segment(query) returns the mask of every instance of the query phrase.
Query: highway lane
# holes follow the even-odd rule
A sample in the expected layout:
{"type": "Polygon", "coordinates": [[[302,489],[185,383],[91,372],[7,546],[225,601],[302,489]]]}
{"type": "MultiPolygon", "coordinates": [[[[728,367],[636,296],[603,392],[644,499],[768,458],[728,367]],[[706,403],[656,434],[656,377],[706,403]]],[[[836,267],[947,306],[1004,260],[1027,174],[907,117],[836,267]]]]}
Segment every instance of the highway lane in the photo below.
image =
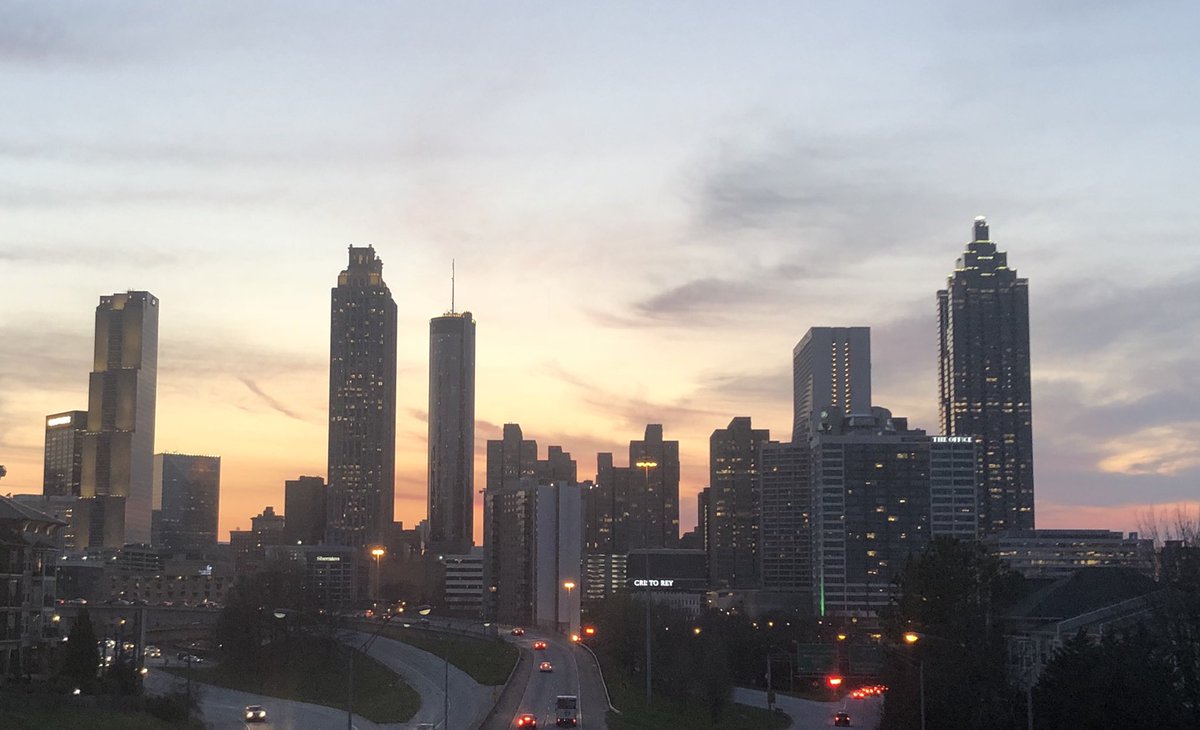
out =
{"type": "MultiPolygon", "coordinates": [[[[512,642],[531,650],[534,659],[525,691],[513,721],[523,713],[533,713],[537,718],[539,728],[553,728],[556,718],[556,698],[561,695],[581,696],[580,672],[576,656],[577,648],[568,640],[559,636],[529,630],[524,637],[511,637],[512,642]],[[540,672],[540,663],[549,661],[553,667],[551,672],[540,672]],[[548,647],[543,650],[532,650],[535,641],[545,641],[548,647]]],[[[592,730],[605,727],[603,713],[596,717],[585,715],[580,707],[580,727],[592,730]]]]}
{"type": "MultiPolygon", "coordinates": [[[[846,699],[835,702],[820,702],[787,696],[777,693],[775,704],[792,718],[791,730],[809,730],[816,728],[833,727],[833,715],[839,711],[846,711],[851,717],[852,727],[874,730],[878,727],[881,718],[882,706],[882,697],[874,697],[860,700],[846,699]]],[[[734,688],[733,701],[750,706],[765,708],[767,704],[765,691],[741,688],[734,688]]]]}
{"type": "MultiPolygon", "coordinates": [[[[480,685],[466,673],[436,656],[399,641],[380,636],[374,640],[368,651],[369,655],[403,677],[421,696],[421,707],[404,727],[414,726],[421,723],[429,723],[440,729],[451,728],[458,730],[477,727],[490,710],[495,700],[493,688],[480,685]],[[449,685],[448,722],[442,723],[447,707],[446,694],[443,688],[447,680],[447,668],[449,685]]],[[[348,632],[343,639],[360,647],[371,635],[360,632],[348,632]]]]}
{"type": "MultiPolygon", "coordinates": [[[[193,691],[198,693],[202,718],[209,730],[246,730],[256,728],[271,730],[345,730],[347,726],[346,712],[334,708],[264,696],[193,682],[193,691]],[[253,704],[262,705],[268,712],[268,723],[244,723],[243,708],[253,704]]],[[[175,691],[184,691],[186,679],[164,672],[160,667],[151,667],[143,683],[148,693],[165,694],[175,691]]],[[[412,727],[408,725],[380,725],[355,715],[353,722],[354,730],[379,730],[383,728],[412,727]]]]}

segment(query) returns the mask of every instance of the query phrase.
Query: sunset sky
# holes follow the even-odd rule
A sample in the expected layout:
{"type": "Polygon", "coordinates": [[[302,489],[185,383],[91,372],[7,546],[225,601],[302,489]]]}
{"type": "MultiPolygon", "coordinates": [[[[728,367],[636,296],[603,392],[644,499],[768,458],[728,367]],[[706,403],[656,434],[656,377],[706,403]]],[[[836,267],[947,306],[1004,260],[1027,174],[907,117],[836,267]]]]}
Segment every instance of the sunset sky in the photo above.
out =
{"type": "Polygon", "coordinates": [[[619,454],[653,421],[681,443],[683,526],[695,523],[695,493],[707,482],[708,434],[744,414],[782,440],[791,437],[791,348],[810,325],[870,325],[876,403],[936,432],[936,298],[981,213],[1031,292],[1037,526],[1136,529],[1145,506],[1200,502],[1200,179],[1198,6],[1189,2],[828,2],[51,3],[0,1],[0,462],[9,468],[0,493],[40,492],[44,415],[86,406],[95,308],[100,295],[141,288],[161,298],[156,450],[222,456],[221,539],[269,504],[282,511],[284,479],[325,472],[330,292],[350,245],[374,245],[399,308],[397,515],[408,526],[425,517],[428,319],[449,308],[451,258],[458,262],[457,306],[478,319],[476,470],[483,485],[485,442],[513,421],[542,447],[560,443],[590,479],[600,450],[619,454]]]}

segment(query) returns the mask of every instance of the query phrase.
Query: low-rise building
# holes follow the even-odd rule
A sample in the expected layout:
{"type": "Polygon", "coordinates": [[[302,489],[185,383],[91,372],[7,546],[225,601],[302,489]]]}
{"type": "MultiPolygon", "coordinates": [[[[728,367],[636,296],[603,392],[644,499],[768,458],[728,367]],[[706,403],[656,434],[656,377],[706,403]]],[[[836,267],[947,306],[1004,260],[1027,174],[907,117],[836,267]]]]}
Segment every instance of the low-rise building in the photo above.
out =
{"type": "Polygon", "coordinates": [[[47,672],[49,665],[49,650],[52,632],[52,619],[56,596],[55,564],[58,551],[54,534],[65,526],[64,522],[4,497],[0,497],[0,684],[47,672]]]}
{"type": "Polygon", "coordinates": [[[1136,531],[1126,535],[1118,531],[1100,530],[1036,529],[1024,531],[1014,531],[990,537],[984,541],[990,552],[1001,559],[1013,570],[1031,579],[1064,578],[1083,568],[1112,567],[1129,568],[1150,577],[1155,576],[1155,555],[1152,539],[1140,538],[1136,531]]]}

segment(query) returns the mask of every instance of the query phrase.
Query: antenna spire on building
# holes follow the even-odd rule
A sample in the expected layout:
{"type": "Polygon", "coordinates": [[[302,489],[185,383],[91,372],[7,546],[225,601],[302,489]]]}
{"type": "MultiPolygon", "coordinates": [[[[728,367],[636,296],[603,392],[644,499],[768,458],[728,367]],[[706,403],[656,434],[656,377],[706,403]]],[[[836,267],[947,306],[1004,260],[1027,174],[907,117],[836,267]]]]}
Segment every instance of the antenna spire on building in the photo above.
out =
{"type": "Polygon", "coordinates": [[[451,279],[452,289],[451,304],[450,313],[454,314],[455,310],[455,261],[456,260],[452,259],[452,275],[451,279]]]}

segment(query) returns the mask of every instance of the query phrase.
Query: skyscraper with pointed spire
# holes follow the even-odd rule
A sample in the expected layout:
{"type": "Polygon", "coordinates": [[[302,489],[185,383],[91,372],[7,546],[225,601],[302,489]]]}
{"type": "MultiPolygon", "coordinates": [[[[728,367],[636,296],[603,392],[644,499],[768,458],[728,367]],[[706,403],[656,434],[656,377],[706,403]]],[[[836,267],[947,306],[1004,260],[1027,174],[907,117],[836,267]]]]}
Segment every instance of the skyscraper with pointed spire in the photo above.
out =
{"type": "Polygon", "coordinates": [[[977,439],[977,481],[979,493],[979,529],[982,536],[1014,529],[1028,530],[1034,528],[1034,504],[1028,282],[1008,266],[1007,257],[990,238],[987,220],[981,216],[974,221],[973,239],[957,262],[946,289],[937,292],[939,324],[939,386],[942,432],[948,436],[971,436],[977,439]]]}
{"type": "Polygon", "coordinates": [[[452,273],[451,311],[430,320],[428,443],[428,518],[430,547],[438,553],[465,554],[473,544],[474,514],[475,339],[476,324],[470,312],[456,313],[454,306],[454,278],[452,273]]]}
{"type": "Polygon", "coordinates": [[[331,311],[327,539],[332,544],[359,547],[382,540],[392,524],[394,512],[397,307],[382,276],[382,263],[372,247],[349,247],[349,266],[338,275],[338,284],[331,291],[331,311]]]}

